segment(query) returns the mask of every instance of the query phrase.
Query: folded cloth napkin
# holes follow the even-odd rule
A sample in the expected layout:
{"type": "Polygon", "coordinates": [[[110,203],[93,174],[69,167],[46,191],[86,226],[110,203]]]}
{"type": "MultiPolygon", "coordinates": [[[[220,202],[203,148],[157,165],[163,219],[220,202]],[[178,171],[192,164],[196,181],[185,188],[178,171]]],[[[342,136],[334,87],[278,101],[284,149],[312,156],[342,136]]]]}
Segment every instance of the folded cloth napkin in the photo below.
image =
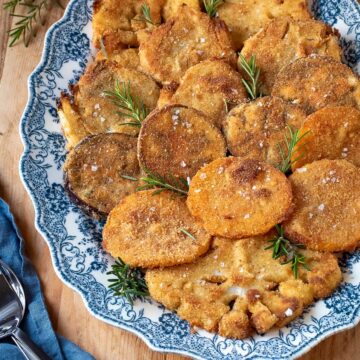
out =
{"type": "MultiPolygon", "coordinates": [[[[20,280],[24,288],[27,302],[27,309],[23,320],[20,326],[32,340],[37,345],[52,359],[57,360],[94,360],[92,356],[61,336],[56,335],[52,327],[44,302],[41,291],[39,280],[34,269],[24,255],[24,243],[18,231],[8,205],[0,198],[0,258],[13,270],[20,280]]],[[[24,360],[24,357],[9,337],[0,341],[0,360],[24,360]]]]}

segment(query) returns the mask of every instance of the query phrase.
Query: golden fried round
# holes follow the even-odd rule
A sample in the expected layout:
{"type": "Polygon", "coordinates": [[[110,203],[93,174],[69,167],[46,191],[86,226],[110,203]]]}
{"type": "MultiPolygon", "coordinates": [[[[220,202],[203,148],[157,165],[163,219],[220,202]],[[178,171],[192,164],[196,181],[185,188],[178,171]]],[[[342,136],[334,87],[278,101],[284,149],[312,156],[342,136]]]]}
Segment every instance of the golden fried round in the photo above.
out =
{"type": "Polygon", "coordinates": [[[192,66],[206,59],[219,58],[226,60],[235,65],[236,61],[236,56],[229,38],[227,29],[224,23],[218,20],[211,19],[205,14],[184,5],[179,9],[176,17],[170,19],[164,24],[153,30],[150,36],[146,38],[146,41],[141,41],[139,51],[140,63],[145,72],[146,72],[158,81],[164,83],[179,82],[187,69],[192,66]]]}
{"type": "MultiPolygon", "coordinates": [[[[95,0],[93,7],[93,12],[94,10],[92,25],[93,33],[93,42],[95,47],[100,48],[101,39],[105,42],[113,44],[113,46],[130,45],[134,46],[138,45],[137,32],[138,31],[147,27],[151,27],[151,25],[143,20],[142,9],[144,2],[143,0],[122,0],[120,5],[117,0],[95,0]]],[[[152,18],[154,23],[160,23],[161,17],[161,8],[162,2],[157,0],[147,0],[152,18]]]]}
{"type": "Polygon", "coordinates": [[[127,180],[123,175],[138,178],[140,171],[136,153],[137,140],[133,137],[125,134],[113,133],[108,134],[101,134],[88,137],[81,141],[67,156],[64,166],[66,188],[81,204],[91,212],[96,212],[102,215],[109,213],[121,199],[135,191],[137,186],[139,186],[138,181],[127,180]]]}
{"type": "Polygon", "coordinates": [[[189,7],[193,8],[194,10],[201,11],[200,4],[199,0],[165,0],[165,3],[162,9],[162,16],[166,22],[170,17],[176,17],[179,11],[183,4],[185,4],[189,7]]]}
{"type": "Polygon", "coordinates": [[[123,86],[130,88],[131,96],[139,102],[142,102],[149,111],[155,108],[159,95],[159,87],[150,77],[134,69],[123,67],[117,63],[109,61],[94,62],[90,65],[73,90],[76,105],[83,120],[85,127],[89,133],[94,134],[109,132],[116,132],[134,135],[138,134],[139,128],[123,124],[131,121],[131,118],[119,114],[119,111],[126,114],[126,110],[119,109],[105,94],[106,91],[114,91],[115,85],[119,83],[121,90],[123,86]]]}
{"type": "Polygon", "coordinates": [[[280,98],[268,96],[260,98],[248,103],[241,104],[231,110],[228,114],[225,120],[223,130],[227,142],[228,148],[232,155],[241,157],[252,158],[267,162],[271,164],[279,164],[281,160],[281,155],[279,149],[279,144],[285,152],[287,150],[284,141],[285,137],[289,137],[289,127],[299,129],[306,117],[305,113],[301,107],[286,102],[280,98]]]}
{"type": "MultiPolygon", "coordinates": [[[[341,62],[341,57],[342,51],[339,45],[339,40],[338,33],[329,26],[322,22],[314,20],[294,20],[292,17],[276,18],[255,35],[245,41],[241,54],[247,59],[254,55],[256,56],[256,63],[260,70],[260,79],[261,85],[260,89],[263,94],[270,94],[276,78],[281,69],[295,60],[312,54],[327,55],[341,62]]],[[[241,71],[240,62],[238,66],[241,71]]]]}
{"type": "Polygon", "coordinates": [[[227,112],[228,108],[242,102],[247,101],[247,94],[242,82],[241,75],[237,72],[227,63],[221,60],[206,60],[189,68],[181,79],[180,85],[171,99],[172,103],[180,104],[194,108],[202,112],[210,117],[216,126],[221,127],[224,118],[227,112]]]}
{"type": "Polygon", "coordinates": [[[303,138],[297,145],[294,150],[295,155],[293,160],[292,169],[294,170],[314,161],[322,159],[345,159],[357,166],[360,166],[360,111],[353,107],[341,106],[323,108],[308,116],[300,130],[299,136],[303,138]],[[296,161],[295,157],[299,157],[296,161]]]}
{"type": "Polygon", "coordinates": [[[197,171],[204,165],[218,158],[224,157],[226,153],[225,141],[221,133],[204,114],[194,109],[179,105],[169,105],[153,112],[147,118],[143,123],[138,140],[138,156],[141,167],[149,170],[153,173],[157,173],[166,178],[169,175],[185,178],[194,176],[197,171]]]}
{"type": "Polygon", "coordinates": [[[278,75],[272,90],[272,95],[281,97],[285,100],[304,107],[307,113],[309,114],[324,107],[340,105],[349,106],[360,107],[360,85],[358,76],[347,66],[329,57],[312,55],[305,58],[301,58],[283,68],[278,75]]]}
{"type": "Polygon", "coordinates": [[[213,332],[218,332],[225,337],[241,339],[251,336],[253,332],[264,333],[275,327],[282,327],[301,314],[304,308],[310,304],[316,299],[330,295],[339,284],[341,280],[341,272],[335,256],[331,254],[312,251],[308,250],[304,251],[310,271],[300,267],[298,279],[294,278],[290,264],[281,265],[280,259],[272,259],[272,250],[265,250],[272,235],[262,237],[250,238],[234,241],[216,237],[209,252],[191,264],[162,269],[147,270],[146,281],[151,296],[194,326],[213,332]]]}
{"type": "Polygon", "coordinates": [[[184,199],[167,191],[154,195],[154,189],[135,193],[123,199],[111,212],[108,218],[103,231],[103,247],[114,257],[119,257],[127,264],[134,267],[150,268],[172,266],[192,262],[206,252],[210,245],[211,237],[193,218],[188,210],[184,199]]]}
{"type": "Polygon", "coordinates": [[[211,234],[231,238],[241,238],[266,233],[278,223],[286,219],[291,209],[292,195],[290,184],[285,175],[272,166],[254,159],[246,159],[234,157],[229,157],[216,160],[200,169],[191,180],[187,203],[189,209],[193,216],[201,221],[205,229],[211,234]]]}
{"type": "Polygon", "coordinates": [[[294,211],[291,217],[284,223],[285,233],[289,239],[295,242],[304,244],[307,248],[322,251],[348,251],[353,250],[359,245],[360,239],[360,170],[352,164],[346,160],[324,160],[314,162],[296,170],[289,178],[292,186],[294,198],[294,211]]]}
{"type": "Polygon", "coordinates": [[[291,16],[295,19],[304,20],[311,18],[307,5],[307,0],[257,0],[255,3],[254,0],[228,0],[218,7],[218,16],[225,22],[229,29],[236,50],[240,50],[245,40],[256,33],[270,22],[272,19],[285,16],[291,16]]]}
{"type": "Polygon", "coordinates": [[[99,51],[96,56],[96,61],[98,62],[104,60],[108,60],[117,63],[121,66],[127,68],[135,69],[140,71],[140,61],[138,52],[138,48],[119,48],[111,49],[105,45],[105,51],[99,51]]]}

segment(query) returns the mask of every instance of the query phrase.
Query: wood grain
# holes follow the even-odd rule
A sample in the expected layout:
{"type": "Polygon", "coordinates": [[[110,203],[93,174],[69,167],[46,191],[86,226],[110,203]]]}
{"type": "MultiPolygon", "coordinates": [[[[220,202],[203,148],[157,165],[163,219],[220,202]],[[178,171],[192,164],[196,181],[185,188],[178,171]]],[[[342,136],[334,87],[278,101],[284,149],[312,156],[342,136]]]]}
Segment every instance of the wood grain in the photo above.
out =
{"type": "MultiPolygon", "coordinates": [[[[186,358],[177,355],[165,354],[153,352],[137,337],[127,332],[106,324],[91,316],[85,307],[79,295],[62,283],[55,274],[47,245],[34,228],[34,213],[33,206],[20,180],[18,170],[19,159],[23,148],[18,134],[19,121],[27,100],[27,78],[39,61],[42,52],[44,35],[47,27],[61,16],[62,12],[61,8],[53,7],[50,11],[50,15],[44,27],[40,28],[36,38],[27,49],[21,43],[12,48],[7,47],[8,36],[6,32],[12,24],[6,11],[0,10],[0,134],[0,196],[9,203],[25,240],[27,254],[36,268],[40,277],[47,305],[54,328],[60,333],[94,355],[97,360],[121,359],[132,360],[146,359],[157,360],[178,360],[186,358]]],[[[333,336],[320,344],[301,359],[306,360],[318,359],[335,360],[352,360],[357,358],[360,351],[360,326],[333,336]]],[[[4,0],[0,0],[1,9],[4,0]]]]}

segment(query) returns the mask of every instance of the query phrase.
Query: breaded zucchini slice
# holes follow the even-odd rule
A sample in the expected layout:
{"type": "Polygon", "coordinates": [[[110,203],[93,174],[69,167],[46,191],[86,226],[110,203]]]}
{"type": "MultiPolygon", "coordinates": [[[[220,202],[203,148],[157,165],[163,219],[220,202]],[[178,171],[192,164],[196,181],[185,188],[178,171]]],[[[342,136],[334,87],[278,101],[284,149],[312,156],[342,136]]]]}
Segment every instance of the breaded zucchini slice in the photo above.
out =
{"type": "Polygon", "coordinates": [[[128,68],[135,69],[140,71],[140,61],[137,48],[119,48],[111,49],[105,45],[105,52],[99,51],[96,56],[96,61],[99,62],[103,60],[108,60],[116,63],[123,67],[128,68]]]}
{"type": "Polygon", "coordinates": [[[334,106],[321,109],[307,117],[300,130],[299,136],[304,138],[297,144],[294,150],[292,169],[294,170],[314,161],[322,159],[345,159],[357,166],[360,166],[360,111],[353,107],[341,106],[334,106]]]}
{"type": "Polygon", "coordinates": [[[178,83],[188,68],[204,60],[214,58],[220,58],[230,62],[233,66],[236,61],[236,56],[231,43],[225,24],[219,20],[210,19],[207,15],[191,8],[184,4],[179,10],[176,17],[171,18],[164,24],[154,29],[149,37],[145,41],[141,41],[139,51],[140,63],[144,71],[160,82],[167,84],[174,81],[178,83]]]}
{"type": "MultiPolygon", "coordinates": [[[[101,37],[105,41],[111,43],[115,46],[128,45],[134,46],[138,45],[137,32],[138,31],[147,27],[151,27],[151,25],[143,20],[142,7],[145,1],[141,0],[122,0],[121,2],[114,0],[95,0],[93,7],[93,19],[92,23],[93,35],[93,42],[95,47],[100,48],[101,37]]],[[[162,0],[147,0],[146,2],[150,9],[151,16],[154,23],[161,23],[161,12],[162,0]]]]}
{"type": "Polygon", "coordinates": [[[167,191],[154,195],[154,189],[135,193],[123,199],[111,212],[108,218],[103,231],[103,248],[114,257],[120,257],[127,265],[144,268],[163,267],[192,262],[207,251],[210,245],[211,237],[193,218],[188,210],[184,199],[167,191]]]}
{"type": "Polygon", "coordinates": [[[245,40],[256,33],[270,22],[272,19],[285,16],[291,16],[295,19],[303,20],[310,19],[311,15],[308,9],[307,0],[225,0],[223,4],[218,7],[218,17],[223,20],[228,27],[236,50],[240,50],[245,40]]]}
{"type": "Polygon", "coordinates": [[[125,134],[113,133],[101,134],[88,137],[83,140],[72,150],[68,153],[64,167],[66,188],[73,197],[91,213],[95,214],[105,215],[126,196],[134,192],[139,185],[138,181],[128,180],[127,176],[138,178],[140,174],[140,170],[136,154],[136,138],[125,134]]]}
{"type": "Polygon", "coordinates": [[[82,119],[69,96],[62,92],[59,102],[58,107],[58,113],[63,132],[64,135],[67,141],[66,146],[67,149],[70,150],[78,144],[81,140],[91,134],[85,129],[84,123],[82,119]]]}
{"type": "Polygon", "coordinates": [[[279,149],[279,144],[285,153],[284,156],[287,156],[287,150],[284,144],[285,137],[289,138],[289,126],[298,130],[307,116],[301,107],[286,102],[280,98],[268,96],[259,98],[254,101],[238,105],[229,112],[225,120],[223,130],[227,143],[229,151],[235,156],[258,159],[274,165],[279,164],[282,158],[279,149]]]}
{"type": "Polygon", "coordinates": [[[257,160],[231,157],[216,160],[200,169],[191,181],[187,202],[189,210],[196,219],[200,220],[204,227],[210,234],[230,238],[242,238],[266,233],[278,223],[286,219],[291,211],[292,199],[292,193],[290,184],[285,175],[272,166],[257,160]]]}
{"type": "MultiPolygon", "coordinates": [[[[256,63],[260,70],[260,76],[261,90],[262,94],[270,94],[276,78],[281,69],[298,58],[305,57],[312,54],[324,55],[332,57],[336,60],[341,61],[342,51],[339,45],[339,37],[338,32],[322,22],[314,20],[295,20],[290,17],[276,18],[272,21],[256,34],[245,41],[241,54],[247,59],[254,55],[256,56],[256,63]]],[[[239,71],[241,67],[239,63],[239,71]]]]}
{"type": "Polygon", "coordinates": [[[218,158],[224,157],[226,152],[225,141],[219,129],[212,124],[209,118],[202,113],[194,109],[179,105],[171,105],[155,111],[147,117],[142,126],[138,140],[138,156],[141,167],[149,170],[153,173],[157,173],[166,178],[170,175],[183,178],[192,177],[203,166],[218,158]]]}
{"type": "Polygon", "coordinates": [[[247,100],[247,94],[243,85],[241,75],[237,72],[227,63],[221,60],[206,60],[193,66],[187,70],[181,80],[180,85],[171,99],[171,103],[181,104],[198,110],[209,116],[217,127],[221,127],[228,109],[239,103],[247,100]]]}
{"type": "Polygon", "coordinates": [[[221,335],[230,338],[242,339],[251,336],[254,332],[264,333],[275,327],[282,327],[298,316],[302,314],[304,308],[319,298],[330,295],[339,284],[341,280],[341,272],[335,256],[330,254],[306,250],[305,255],[311,270],[307,271],[303,267],[299,268],[299,277],[295,280],[291,268],[291,264],[282,265],[280,259],[273,259],[271,250],[265,249],[273,235],[269,234],[263,237],[255,237],[238,240],[227,240],[223,238],[215,238],[209,252],[191,264],[177,266],[164,269],[155,269],[146,271],[146,281],[151,297],[163,304],[169,309],[176,311],[181,318],[187,320],[190,324],[221,335]]]}
{"type": "Polygon", "coordinates": [[[305,109],[308,114],[309,114],[324,107],[340,105],[360,107],[360,90],[359,77],[347,66],[329,57],[312,55],[308,57],[299,59],[283,68],[278,75],[272,90],[272,95],[281,97],[285,100],[301,106],[305,109]]]}
{"type": "Polygon", "coordinates": [[[105,94],[106,91],[114,91],[116,83],[120,84],[120,89],[124,85],[130,88],[131,95],[135,102],[139,107],[142,102],[149,112],[155,108],[159,95],[159,87],[150,77],[134,69],[124,67],[115,62],[107,61],[94,62],[90,65],[73,90],[76,105],[83,120],[85,128],[92,134],[111,132],[127,133],[133,135],[138,134],[139,128],[122,124],[130,122],[132,118],[122,115],[128,111],[123,109],[115,105],[105,94]]]}
{"type": "Polygon", "coordinates": [[[289,178],[292,186],[294,198],[294,211],[292,215],[284,224],[285,232],[289,239],[295,242],[304,244],[307,248],[316,250],[333,252],[338,251],[352,251],[359,245],[360,239],[360,170],[352,164],[346,160],[324,160],[314,162],[296,170],[289,178]]]}

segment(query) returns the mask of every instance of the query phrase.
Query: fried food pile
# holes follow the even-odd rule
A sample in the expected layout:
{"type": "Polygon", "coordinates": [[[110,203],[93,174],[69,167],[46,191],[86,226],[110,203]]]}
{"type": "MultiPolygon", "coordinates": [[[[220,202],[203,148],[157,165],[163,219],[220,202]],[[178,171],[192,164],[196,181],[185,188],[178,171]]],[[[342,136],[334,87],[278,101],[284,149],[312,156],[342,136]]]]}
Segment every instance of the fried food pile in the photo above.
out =
{"type": "Polygon", "coordinates": [[[184,0],[139,1],[96,0],[94,4],[93,44],[99,51],[78,82],[60,97],[58,112],[69,152],[64,166],[65,184],[71,198],[91,216],[106,219],[103,234],[103,248],[129,266],[142,269],[151,296],[194,326],[231,338],[240,339],[284,326],[302,313],[305,307],[319,299],[330,295],[340,283],[342,277],[335,252],[355,251],[360,245],[360,96],[359,76],[343,63],[338,31],[312,18],[305,0],[264,1],[226,0],[209,9],[210,1],[184,0]]]}

